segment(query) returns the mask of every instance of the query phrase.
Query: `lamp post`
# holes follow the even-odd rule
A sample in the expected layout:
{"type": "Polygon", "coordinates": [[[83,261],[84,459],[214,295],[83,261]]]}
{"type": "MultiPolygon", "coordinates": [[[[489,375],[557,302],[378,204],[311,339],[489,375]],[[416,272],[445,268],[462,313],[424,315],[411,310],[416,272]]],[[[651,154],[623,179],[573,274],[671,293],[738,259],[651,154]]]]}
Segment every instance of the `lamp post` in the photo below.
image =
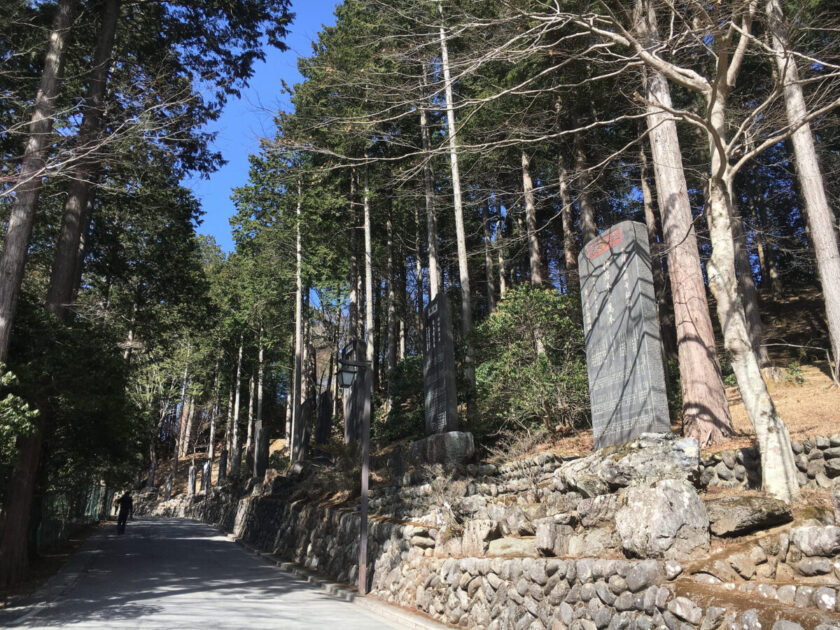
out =
{"type": "MultiPolygon", "coordinates": [[[[360,538],[358,576],[358,592],[362,595],[367,594],[367,581],[366,574],[368,527],[368,499],[369,465],[370,425],[370,412],[362,414],[361,440],[362,444],[361,497],[360,510],[360,538]]],[[[339,363],[339,370],[337,376],[339,385],[345,389],[353,386],[357,375],[361,374],[366,385],[370,363],[366,361],[357,361],[342,359],[339,363]]],[[[371,392],[365,387],[364,395],[369,396],[371,392]]],[[[351,408],[353,413],[357,413],[355,403],[351,408]]]]}

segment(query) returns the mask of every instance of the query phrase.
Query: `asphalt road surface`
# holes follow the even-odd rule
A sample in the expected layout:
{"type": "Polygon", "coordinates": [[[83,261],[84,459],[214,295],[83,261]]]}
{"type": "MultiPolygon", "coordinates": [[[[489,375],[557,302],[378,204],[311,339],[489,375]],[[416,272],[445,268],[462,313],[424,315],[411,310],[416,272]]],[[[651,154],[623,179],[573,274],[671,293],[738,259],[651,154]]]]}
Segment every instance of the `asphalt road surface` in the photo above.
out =
{"type": "Polygon", "coordinates": [[[340,600],[249,553],[211,527],[197,522],[177,519],[142,519],[128,522],[126,534],[118,535],[114,524],[110,524],[92,536],[81,550],[41,594],[45,602],[11,625],[26,628],[145,629],[212,628],[235,628],[285,630],[311,628],[334,630],[368,630],[400,627],[353,604],[340,600]]]}

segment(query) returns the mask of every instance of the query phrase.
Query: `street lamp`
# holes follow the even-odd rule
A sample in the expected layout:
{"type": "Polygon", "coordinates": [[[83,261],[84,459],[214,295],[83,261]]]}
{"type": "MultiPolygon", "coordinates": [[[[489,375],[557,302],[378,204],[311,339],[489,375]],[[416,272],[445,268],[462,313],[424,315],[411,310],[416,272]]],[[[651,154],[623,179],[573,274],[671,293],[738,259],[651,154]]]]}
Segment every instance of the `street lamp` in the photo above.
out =
{"type": "MultiPolygon", "coordinates": [[[[368,413],[362,413],[362,428],[361,432],[362,448],[361,492],[360,513],[360,536],[358,578],[358,591],[362,596],[367,593],[366,565],[367,560],[368,519],[369,452],[370,438],[370,400],[367,405],[368,413]]],[[[370,362],[340,359],[337,376],[338,384],[345,389],[353,387],[358,373],[364,377],[362,382],[365,396],[370,396],[370,392],[367,387],[367,372],[370,368],[370,362]]],[[[353,414],[357,414],[357,405],[353,404],[351,408],[353,414]]],[[[357,419],[353,418],[353,425],[357,419]]]]}
{"type": "Polygon", "coordinates": [[[339,386],[344,389],[352,387],[358,372],[358,366],[352,365],[348,365],[349,362],[341,362],[339,370],[337,374],[338,382],[339,386]]]}

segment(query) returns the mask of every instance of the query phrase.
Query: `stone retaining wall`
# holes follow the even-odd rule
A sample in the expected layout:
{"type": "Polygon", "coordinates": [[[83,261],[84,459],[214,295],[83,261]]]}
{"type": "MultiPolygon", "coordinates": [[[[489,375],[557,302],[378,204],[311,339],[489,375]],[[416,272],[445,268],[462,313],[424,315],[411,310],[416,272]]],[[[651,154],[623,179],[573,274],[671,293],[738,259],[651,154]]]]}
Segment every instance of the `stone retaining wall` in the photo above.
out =
{"type": "MultiPolygon", "coordinates": [[[[755,446],[740,449],[723,451],[701,457],[699,482],[701,487],[760,488],[761,480],[759,452],[755,446]]],[[[827,489],[831,487],[831,479],[840,475],[840,433],[829,437],[818,437],[792,442],[798,473],[797,477],[800,487],[827,489]]]]}

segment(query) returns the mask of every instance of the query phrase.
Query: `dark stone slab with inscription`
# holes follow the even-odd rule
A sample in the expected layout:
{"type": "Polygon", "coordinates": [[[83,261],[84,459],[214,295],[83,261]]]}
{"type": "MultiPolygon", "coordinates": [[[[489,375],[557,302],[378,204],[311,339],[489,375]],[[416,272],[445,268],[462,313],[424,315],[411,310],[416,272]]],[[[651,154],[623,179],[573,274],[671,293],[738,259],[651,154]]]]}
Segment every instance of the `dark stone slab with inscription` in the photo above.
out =
{"type": "MultiPolygon", "coordinates": [[[[345,443],[354,443],[361,444],[362,438],[362,428],[367,416],[369,424],[370,412],[370,403],[372,387],[372,370],[363,368],[358,370],[357,375],[351,387],[344,390],[345,443]]],[[[366,361],[366,346],[364,341],[354,340],[345,347],[342,352],[342,360],[361,363],[366,361]]]]}
{"type": "Polygon", "coordinates": [[[455,378],[454,343],[448,301],[445,295],[441,293],[429,303],[424,312],[425,322],[425,338],[423,364],[424,385],[425,431],[427,436],[458,430],[457,403],[457,394],[455,378]]]}
{"type": "Polygon", "coordinates": [[[613,226],[585,245],[579,257],[579,264],[590,397],[595,448],[625,443],[645,432],[665,433],[670,431],[670,425],[650,258],[646,227],[638,222],[626,221],[613,226]]]}

